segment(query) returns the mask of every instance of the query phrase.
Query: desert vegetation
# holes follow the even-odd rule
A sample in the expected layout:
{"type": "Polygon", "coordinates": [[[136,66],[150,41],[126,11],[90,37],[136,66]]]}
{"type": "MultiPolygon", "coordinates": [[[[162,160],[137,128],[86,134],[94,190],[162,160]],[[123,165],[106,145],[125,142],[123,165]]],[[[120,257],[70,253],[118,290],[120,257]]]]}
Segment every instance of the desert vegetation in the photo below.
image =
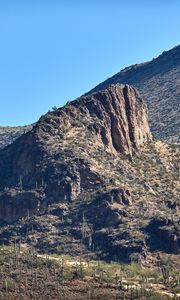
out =
{"type": "Polygon", "coordinates": [[[172,261],[167,257],[161,257],[155,266],[148,267],[132,263],[128,265],[111,262],[107,263],[100,261],[82,260],[81,258],[62,255],[61,256],[40,254],[33,249],[24,244],[16,243],[16,241],[10,246],[2,246],[0,250],[0,299],[67,299],[134,299],[178,299],[180,294],[179,277],[179,272],[174,270],[174,266],[178,261],[172,261]]]}

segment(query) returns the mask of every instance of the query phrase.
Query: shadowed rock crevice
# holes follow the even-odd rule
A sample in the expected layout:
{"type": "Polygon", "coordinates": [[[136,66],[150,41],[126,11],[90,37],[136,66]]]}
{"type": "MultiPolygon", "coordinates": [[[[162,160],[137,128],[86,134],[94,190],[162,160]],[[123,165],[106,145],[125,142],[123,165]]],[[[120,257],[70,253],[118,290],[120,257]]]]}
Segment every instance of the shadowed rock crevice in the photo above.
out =
{"type": "Polygon", "coordinates": [[[130,104],[128,92],[128,86],[125,86],[123,90],[124,98],[125,98],[125,102],[126,114],[128,122],[128,127],[130,140],[133,146],[135,146],[134,137],[134,130],[133,126],[134,127],[132,123],[131,122],[131,118],[132,118],[131,114],[132,110],[130,104]]]}

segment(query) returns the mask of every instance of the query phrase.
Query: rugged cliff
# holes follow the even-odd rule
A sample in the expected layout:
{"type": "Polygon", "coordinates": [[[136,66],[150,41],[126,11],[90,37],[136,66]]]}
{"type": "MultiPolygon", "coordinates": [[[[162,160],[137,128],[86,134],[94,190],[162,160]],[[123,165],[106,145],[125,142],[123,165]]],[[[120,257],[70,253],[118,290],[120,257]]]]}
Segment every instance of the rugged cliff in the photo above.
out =
{"type": "Polygon", "coordinates": [[[161,55],[149,62],[134,65],[126,68],[103,82],[94,88],[90,93],[93,91],[97,91],[103,89],[109,85],[109,84],[124,83],[130,84],[137,88],[143,98],[147,104],[149,110],[150,128],[157,138],[162,138],[166,140],[180,141],[179,129],[180,127],[180,101],[179,103],[180,95],[180,86],[179,82],[180,74],[180,45],[168,51],[164,51],[161,55]]]}

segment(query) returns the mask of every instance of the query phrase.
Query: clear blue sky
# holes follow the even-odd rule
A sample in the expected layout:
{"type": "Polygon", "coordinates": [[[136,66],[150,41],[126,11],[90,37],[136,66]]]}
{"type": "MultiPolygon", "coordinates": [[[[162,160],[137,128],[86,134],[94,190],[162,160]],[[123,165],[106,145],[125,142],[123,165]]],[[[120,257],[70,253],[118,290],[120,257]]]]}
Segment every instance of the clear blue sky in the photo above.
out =
{"type": "Polygon", "coordinates": [[[169,49],[179,44],[180,32],[180,0],[41,0],[0,0],[0,125],[22,125],[32,123],[54,106],[61,106],[86,92],[102,81],[129,65],[149,60],[155,57],[165,50],[169,49]]]}

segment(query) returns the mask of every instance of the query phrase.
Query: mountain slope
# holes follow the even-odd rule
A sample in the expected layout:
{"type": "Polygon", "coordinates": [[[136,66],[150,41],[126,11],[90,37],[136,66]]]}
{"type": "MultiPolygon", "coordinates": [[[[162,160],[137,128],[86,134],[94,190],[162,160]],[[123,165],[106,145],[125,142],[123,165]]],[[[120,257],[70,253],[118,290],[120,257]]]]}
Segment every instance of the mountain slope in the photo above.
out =
{"type": "Polygon", "coordinates": [[[4,148],[5,147],[10,144],[23,134],[30,130],[31,130],[32,126],[30,125],[26,125],[28,126],[18,126],[14,127],[6,126],[0,126],[0,149],[4,148]]]}
{"type": "Polygon", "coordinates": [[[178,234],[178,180],[179,154],[178,149],[173,149],[169,146],[152,140],[147,121],[147,107],[135,89],[127,85],[116,84],[110,86],[105,90],[82,97],[53,112],[49,112],[38,121],[31,131],[22,136],[12,144],[0,151],[0,241],[6,243],[14,239],[31,244],[38,249],[48,252],[64,253],[128,261],[134,257],[147,258],[153,250],[161,250],[165,252],[177,253],[180,240],[178,234]]]}
{"type": "MultiPolygon", "coordinates": [[[[42,117],[32,130],[24,135],[7,148],[0,151],[0,186],[1,190],[8,187],[22,186],[26,189],[33,189],[44,181],[47,181],[46,194],[57,193],[58,198],[60,193],[63,199],[72,198],[77,195],[72,194],[82,190],[82,185],[86,191],[89,185],[94,185],[97,177],[98,184],[101,185],[101,181],[96,174],[96,172],[91,172],[88,160],[94,156],[93,153],[97,147],[101,153],[104,148],[112,155],[117,155],[118,152],[131,157],[133,152],[139,149],[148,141],[151,141],[151,134],[149,130],[147,119],[147,110],[145,104],[139,96],[136,90],[126,85],[109,86],[106,90],[76,100],[67,105],[63,108],[42,117]],[[81,153],[87,151],[86,160],[81,153]],[[80,140],[85,139],[84,144],[80,145],[80,140]],[[64,174],[67,173],[68,178],[66,183],[64,174]],[[69,158],[69,164],[63,162],[69,158]],[[88,180],[86,180],[86,169],[88,173],[88,180]],[[62,172],[63,174],[59,174],[59,167],[62,172]],[[90,173],[93,178],[90,179],[90,173]],[[52,189],[51,184],[54,186],[52,189]]],[[[57,196],[54,195],[53,202],[57,196]]]]}
{"type": "Polygon", "coordinates": [[[166,140],[170,140],[179,141],[180,139],[179,133],[180,123],[180,83],[180,45],[168,51],[164,52],[154,60],[141,64],[137,64],[126,68],[100,84],[93,89],[90,93],[105,88],[110,84],[121,83],[125,83],[130,84],[137,88],[143,98],[147,104],[149,110],[150,126],[152,131],[157,138],[162,138],[166,140]]]}

